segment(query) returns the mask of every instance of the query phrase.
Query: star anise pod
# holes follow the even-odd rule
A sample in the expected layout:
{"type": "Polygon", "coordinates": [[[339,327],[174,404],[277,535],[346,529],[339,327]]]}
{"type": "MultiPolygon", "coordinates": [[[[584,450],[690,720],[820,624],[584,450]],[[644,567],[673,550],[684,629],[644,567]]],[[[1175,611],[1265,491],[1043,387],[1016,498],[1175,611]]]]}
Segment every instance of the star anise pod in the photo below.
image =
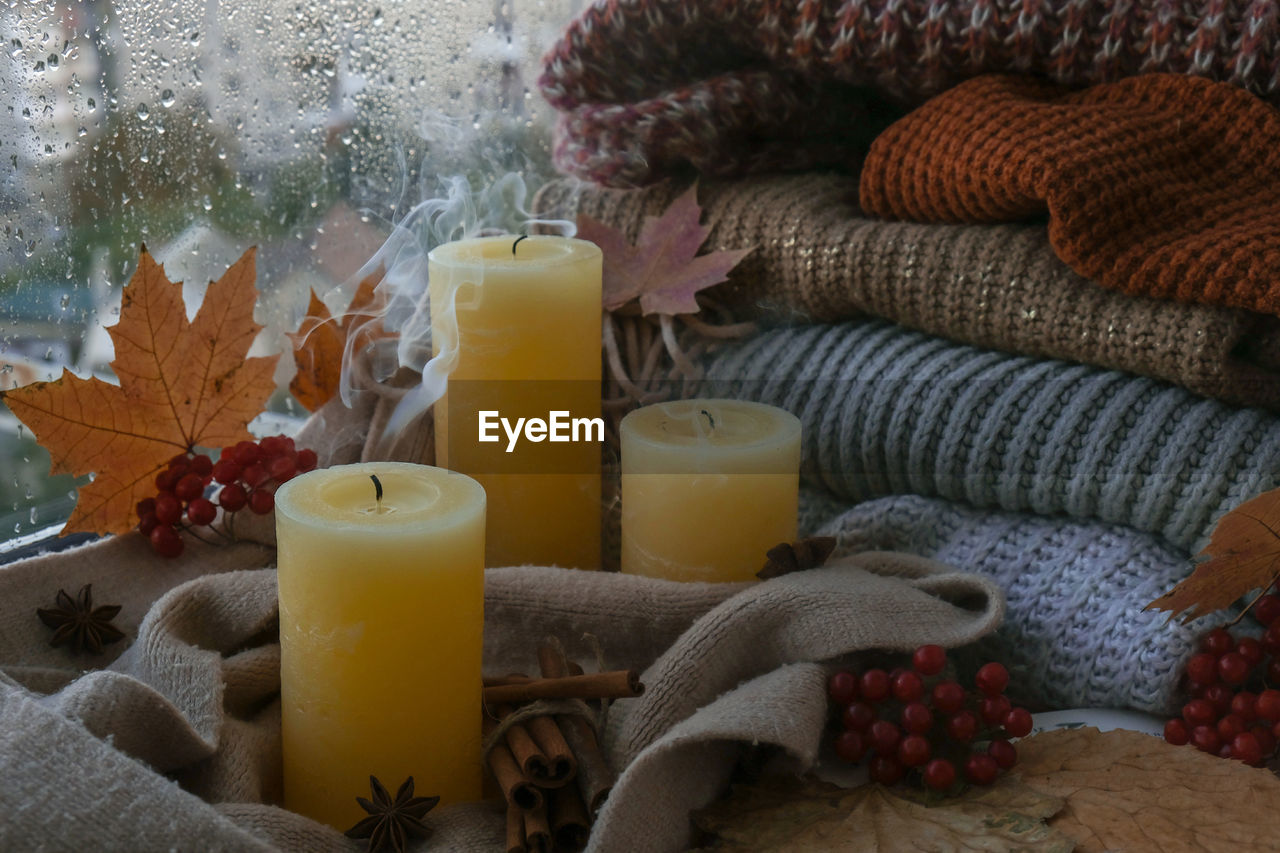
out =
{"type": "Polygon", "coordinates": [[[375,776],[370,775],[370,784],[373,802],[361,797],[356,797],[357,802],[370,815],[345,832],[346,836],[354,839],[369,838],[367,850],[372,853],[383,850],[389,847],[399,853],[405,853],[409,833],[423,838],[430,834],[430,829],[421,818],[439,802],[440,797],[413,797],[414,781],[412,775],[402,784],[393,800],[386,789],[375,776]]]}
{"type": "Polygon", "coordinates": [[[827,536],[805,538],[792,543],[782,543],[773,547],[766,552],[767,559],[764,566],[756,575],[761,579],[770,579],[794,572],[822,566],[830,556],[836,546],[836,538],[827,536]]]}
{"type": "Polygon", "coordinates": [[[37,615],[44,624],[55,630],[49,644],[55,647],[66,643],[73,653],[88,651],[99,655],[105,645],[124,639],[125,634],[110,623],[121,609],[121,605],[105,605],[93,608],[90,584],[86,584],[80,590],[75,600],[61,588],[57,593],[56,600],[57,608],[37,608],[37,615]]]}

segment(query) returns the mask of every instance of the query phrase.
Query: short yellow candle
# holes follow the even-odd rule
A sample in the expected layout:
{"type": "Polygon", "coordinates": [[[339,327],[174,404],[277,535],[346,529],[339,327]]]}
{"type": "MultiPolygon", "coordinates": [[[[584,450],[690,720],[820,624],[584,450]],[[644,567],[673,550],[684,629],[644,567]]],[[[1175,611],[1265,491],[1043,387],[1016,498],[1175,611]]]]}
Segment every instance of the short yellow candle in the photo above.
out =
{"type": "Polygon", "coordinates": [[[429,277],[433,350],[457,346],[445,396],[435,405],[436,463],[475,477],[485,488],[490,509],[486,551],[489,566],[531,564],[581,568],[600,567],[600,457],[603,421],[598,432],[579,428],[576,441],[532,440],[522,434],[509,453],[511,441],[496,419],[505,418],[511,426],[520,418],[548,420],[555,411],[582,422],[601,417],[601,252],[590,242],[550,236],[525,237],[506,236],[456,241],[441,245],[429,254],[429,277]],[[480,412],[490,412],[492,442],[480,442],[480,412]]]}
{"type": "Polygon", "coordinates": [[[681,581],[753,581],[771,547],[796,539],[801,426],[795,415],[769,405],[735,400],[690,400],[652,405],[631,412],[621,421],[621,571],[681,581]]]}
{"type": "Polygon", "coordinates": [[[368,795],[368,776],[375,775],[392,790],[412,774],[419,794],[456,802],[481,798],[481,667],[483,622],[485,494],[474,479],[438,468],[403,463],[377,462],[318,469],[287,482],[276,492],[284,791],[286,807],[345,831],[365,814],[353,798],[368,795]],[[379,502],[371,475],[376,476],[383,492],[379,502]]]}

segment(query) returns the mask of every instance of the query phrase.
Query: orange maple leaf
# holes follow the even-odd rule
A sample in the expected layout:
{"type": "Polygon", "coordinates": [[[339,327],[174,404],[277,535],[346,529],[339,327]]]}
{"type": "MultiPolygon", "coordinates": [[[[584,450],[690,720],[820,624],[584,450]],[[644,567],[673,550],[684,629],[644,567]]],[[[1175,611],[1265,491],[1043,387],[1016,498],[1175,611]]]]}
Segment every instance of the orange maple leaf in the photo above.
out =
{"type": "Polygon", "coordinates": [[[380,269],[362,280],[347,310],[336,321],[313,290],[307,312],[296,332],[288,335],[295,347],[294,356],[297,372],[290,385],[290,390],[298,401],[310,411],[316,411],[338,392],[344,353],[348,346],[348,338],[357,335],[351,346],[357,348],[377,339],[391,336],[377,320],[383,314],[384,300],[375,288],[384,275],[380,269]]]}
{"type": "Polygon", "coordinates": [[[246,359],[247,350],[262,327],[252,320],[255,300],[255,249],[251,249],[216,282],[211,283],[194,321],[188,321],[180,285],[170,281],[143,247],[137,269],[123,293],[120,321],[108,329],[116,350],[112,364],[119,386],[94,378],[82,379],[65,370],[59,380],[33,384],[0,394],[14,415],[27,425],[52,457],[51,473],[94,474],[93,482],[80,489],[75,511],[61,532],[125,533],[135,525],[135,502],[155,494],[154,477],[176,453],[199,447],[221,447],[250,437],[246,424],[261,412],[274,387],[273,372],[278,356],[246,359]]]}
{"type": "Polygon", "coordinates": [[[1191,575],[1145,608],[1169,611],[1175,615],[1187,611],[1183,621],[1190,621],[1202,615],[1227,607],[1252,590],[1268,587],[1280,574],[1280,488],[1262,494],[1236,507],[1219,520],[1208,544],[1200,556],[1210,558],[1198,564],[1191,575]]]}

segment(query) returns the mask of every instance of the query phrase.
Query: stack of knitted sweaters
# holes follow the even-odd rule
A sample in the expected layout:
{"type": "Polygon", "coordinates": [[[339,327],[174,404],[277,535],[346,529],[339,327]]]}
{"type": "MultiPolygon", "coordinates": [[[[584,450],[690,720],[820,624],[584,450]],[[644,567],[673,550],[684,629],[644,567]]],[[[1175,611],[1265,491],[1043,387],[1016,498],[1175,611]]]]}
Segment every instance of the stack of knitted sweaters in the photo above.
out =
{"type": "Polygon", "coordinates": [[[761,334],[717,350],[704,366],[722,394],[772,402],[800,415],[805,427],[805,529],[838,533],[843,550],[891,549],[916,552],[999,580],[1009,601],[1008,620],[987,649],[1020,668],[1025,700],[1052,707],[1106,706],[1168,712],[1177,701],[1177,675],[1205,625],[1182,626],[1141,608],[1188,574],[1217,519],[1237,504],[1280,484],[1280,151],[1280,7],[1275,0],[1227,0],[1194,13],[1159,0],[1076,2],[806,0],[791,5],[749,0],[609,0],[585,11],[547,57],[542,92],[560,112],[556,164],[573,177],[544,186],[535,204],[540,215],[588,214],[636,238],[644,218],[660,212],[696,175],[710,233],[705,249],[753,249],[714,294],[737,315],[763,320],[761,334]]]}

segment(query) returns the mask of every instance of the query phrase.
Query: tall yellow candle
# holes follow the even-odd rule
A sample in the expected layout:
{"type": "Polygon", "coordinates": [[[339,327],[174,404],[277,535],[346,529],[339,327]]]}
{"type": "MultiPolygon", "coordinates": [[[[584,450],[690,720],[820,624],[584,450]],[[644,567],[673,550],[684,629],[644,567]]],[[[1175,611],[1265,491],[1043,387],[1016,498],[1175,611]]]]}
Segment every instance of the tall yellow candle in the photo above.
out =
{"type": "Polygon", "coordinates": [[[600,564],[600,453],[604,422],[593,428],[601,409],[601,252],[587,241],[548,236],[518,238],[507,236],[456,241],[439,246],[428,256],[433,350],[455,352],[446,395],[435,405],[436,463],[473,476],[486,488],[490,522],[486,542],[488,566],[531,564],[597,569],[600,564]],[[520,418],[549,425],[558,417],[563,428],[559,434],[521,429],[513,442],[508,430],[515,431],[520,418]],[[492,440],[481,441],[482,428],[492,440]]]}
{"type": "Polygon", "coordinates": [[[474,479],[438,468],[404,463],[377,462],[318,469],[287,482],[276,492],[284,791],[286,807],[345,831],[365,814],[353,798],[368,795],[368,776],[375,775],[392,790],[412,774],[416,793],[455,802],[481,798],[481,664],[483,627],[485,494],[474,479]],[[371,475],[376,476],[383,494],[379,501],[371,475]]]}
{"type": "Polygon", "coordinates": [[[622,572],[683,581],[751,581],[764,564],[767,549],[796,538],[797,526],[801,425],[794,415],[772,406],[744,401],[707,399],[654,404],[629,413],[621,422],[621,568],[622,572]]]}

